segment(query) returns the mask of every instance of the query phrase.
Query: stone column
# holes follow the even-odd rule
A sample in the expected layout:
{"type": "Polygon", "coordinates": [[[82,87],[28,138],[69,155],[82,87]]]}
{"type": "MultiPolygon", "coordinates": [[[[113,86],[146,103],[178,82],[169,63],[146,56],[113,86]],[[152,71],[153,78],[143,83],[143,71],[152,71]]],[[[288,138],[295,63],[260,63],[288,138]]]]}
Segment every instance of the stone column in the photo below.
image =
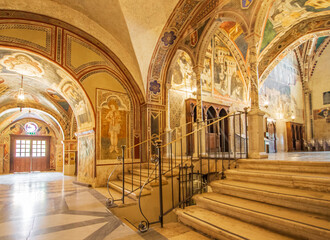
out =
{"type": "Polygon", "coordinates": [[[62,140],[63,148],[63,162],[64,160],[63,167],[63,171],[64,175],[71,175],[69,176],[75,175],[76,164],[77,154],[77,140],[64,140],[63,142],[62,140]]]}
{"type": "Polygon", "coordinates": [[[193,70],[196,75],[196,116],[197,114],[196,118],[199,122],[203,121],[202,100],[202,86],[201,75],[203,68],[204,67],[199,66],[195,66],[193,69],[193,70]]]}
{"type": "Polygon", "coordinates": [[[199,134],[200,134],[200,136],[198,142],[200,140],[199,146],[200,150],[199,151],[201,155],[205,155],[205,130],[205,124],[203,121],[203,112],[202,107],[203,109],[202,98],[202,85],[201,74],[203,70],[203,67],[201,66],[196,66],[192,68],[194,69],[193,70],[196,75],[196,117],[198,124],[198,128],[201,129],[202,129],[199,134]]]}
{"type": "MultiPolygon", "coordinates": [[[[164,144],[171,142],[172,137],[171,136],[172,133],[171,132],[170,121],[171,123],[171,113],[170,108],[171,110],[170,101],[170,94],[171,84],[166,84],[166,92],[167,98],[166,115],[165,131],[166,133],[166,143],[164,141],[163,144],[164,144]]],[[[166,149],[166,154],[164,154],[168,157],[170,157],[170,145],[168,145],[166,149]]]]}
{"type": "Polygon", "coordinates": [[[258,64],[258,46],[260,41],[260,37],[255,34],[250,34],[246,39],[249,45],[249,55],[248,60],[250,83],[251,110],[248,114],[248,133],[249,141],[248,139],[249,153],[249,158],[267,158],[268,156],[265,152],[264,139],[264,135],[263,118],[265,114],[259,107],[259,87],[258,64]]]}
{"type": "Polygon", "coordinates": [[[310,103],[310,99],[309,101],[310,95],[310,91],[305,91],[304,94],[305,100],[304,98],[305,106],[305,115],[306,113],[305,120],[306,131],[305,136],[305,140],[308,141],[312,139],[311,128],[312,130],[311,122],[311,118],[310,103]]]}

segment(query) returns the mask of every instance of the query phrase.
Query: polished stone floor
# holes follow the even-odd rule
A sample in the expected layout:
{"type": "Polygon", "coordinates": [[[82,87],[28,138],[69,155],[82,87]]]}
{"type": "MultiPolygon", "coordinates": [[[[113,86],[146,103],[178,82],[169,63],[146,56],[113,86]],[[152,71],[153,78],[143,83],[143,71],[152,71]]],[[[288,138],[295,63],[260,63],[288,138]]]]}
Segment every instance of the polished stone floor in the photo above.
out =
{"type": "Polygon", "coordinates": [[[330,152],[328,151],[320,151],[318,152],[288,152],[276,153],[272,153],[268,154],[268,159],[271,160],[279,160],[298,161],[329,161],[330,163],[330,152]]]}
{"type": "Polygon", "coordinates": [[[93,189],[73,184],[74,177],[63,176],[61,173],[46,172],[44,173],[32,173],[0,175],[0,240],[9,240],[13,239],[26,240],[60,240],[73,240],[77,239],[96,240],[106,239],[117,240],[131,239],[134,240],[150,239],[154,240],[172,239],[197,239],[201,240],[207,238],[194,232],[190,229],[177,223],[173,226],[166,227],[162,229],[156,227],[152,229],[146,234],[139,234],[121,221],[105,207],[105,196],[93,189]]]}

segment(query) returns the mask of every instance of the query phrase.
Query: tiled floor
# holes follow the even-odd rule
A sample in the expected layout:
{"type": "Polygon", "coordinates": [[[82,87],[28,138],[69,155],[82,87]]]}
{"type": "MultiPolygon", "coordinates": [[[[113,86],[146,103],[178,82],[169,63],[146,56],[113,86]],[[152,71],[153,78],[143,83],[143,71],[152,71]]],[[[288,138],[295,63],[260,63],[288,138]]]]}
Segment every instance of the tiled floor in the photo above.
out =
{"type": "Polygon", "coordinates": [[[290,152],[276,153],[272,153],[268,154],[268,159],[271,160],[279,160],[298,161],[329,161],[330,163],[330,152],[328,151],[321,151],[319,152],[290,152]]]}
{"type": "Polygon", "coordinates": [[[152,229],[146,234],[139,234],[126,225],[115,216],[104,206],[105,200],[105,196],[93,189],[73,184],[72,182],[76,178],[64,176],[60,173],[48,172],[46,173],[33,173],[0,175],[0,240],[22,239],[29,240],[60,240],[73,240],[77,239],[96,240],[106,239],[117,240],[137,240],[150,239],[154,240],[163,239],[187,239],[191,240],[196,239],[202,240],[207,238],[194,232],[190,229],[177,223],[175,228],[169,227],[162,229],[152,229]]]}

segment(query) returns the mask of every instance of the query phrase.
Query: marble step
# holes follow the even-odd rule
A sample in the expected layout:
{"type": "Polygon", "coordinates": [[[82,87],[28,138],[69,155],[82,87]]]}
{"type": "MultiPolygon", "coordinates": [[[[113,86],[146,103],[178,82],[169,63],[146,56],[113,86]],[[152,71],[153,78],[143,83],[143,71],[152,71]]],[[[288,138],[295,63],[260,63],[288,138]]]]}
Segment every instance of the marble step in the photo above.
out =
{"type": "Polygon", "coordinates": [[[318,191],[330,192],[330,175],[326,174],[313,173],[287,172],[263,171],[259,170],[247,169],[240,169],[236,170],[226,170],[226,178],[229,180],[241,181],[258,183],[289,187],[292,188],[296,188],[307,189],[311,190],[318,191]]]}
{"type": "Polygon", "coordinates": [[[175,211],[178,216],[178,220],[184,224],[189,226],[213,238],[218,239],[223,239],[240,240],[244,239],[263,240],[279,240],[294,239],[282,235],[242,221],[223,215],[217,213],[197,206],[191,206],[184,209],[175,209],[175,211]]]}
{"type": "Polygon", "coordinates": [[[330,193],[320,192],[308,190],[296,189],[289,188],[269,185],[245,182],[241,182],[229,180],[219,180],[211,183],[210,185],[213,192],[229,195],[252,200],[275,205],[313,213],[322,214],[320,215],[330,216],[330,193]]]}
{"type": "MultiPolygon", "coordinates": [[[[132,175],[133,177],[133,185],[138,186],[143,186],[143,185],[148,179],[148,177],[144,176],[141,175],[141,182],[140,179],[140,174],[133,174],[127,173],[125,176],[125,182],[128,183],[132,184],[132,175]]],[[[152,181],[148,184],[146,184],[144,188],[147,189],[151,190],[153,186],[159,186],[158,179],[152,181]]],[[[161,183],[164,185],[168,184],[168,182],[164,176],[161,183]]],[[[117,175],[118,179],[122,181],[123,177],[122,178],[122,174],[117,175]]],[[[152,180],[153,177],[151,177],[149,181],[152,180]]],[[[139,169],[138,172],[139,173],[140,173],[139,169]]]]}
{"type": "MultiPolygon", "coordinates": [[[[132,190],[132,184],[128,183],[125,183],[125,194],[129,194],[128,196],[134,199],[137,199],[140,193],[140,189],[138,185],[133,185],[133,193],[132,190]]],[[[116,180],[114,181],[110,181],[109,184],[110,188],[115,190],[121,193],[123,188],[122,181],[116,180]]],[[[151,194],[151,190],[145,189],[143,189],[141,195],[142,196],[149,195],[151,194]]]]}
{"type": "Polygon", "coordinates": [[[266,229],[296,238],[303,239],[316,239],[314,240],[330,239],[330,218],[316,214],[313,214],[291,209],[258,202],[216,193],[207,193],[205,194],[201,194],[194,197],[197,205],[202,208],[246,222],[259,226],[266,229]]]}
{"type": "Polygon", "coordinates": [[[238,163],[240,169],[247,169],[264,170],[275,171],[294,172],[317,173],[326,174],[330,176],[330,162],[324,162],[302,161],[289,161],[269,160],[265,160],[257,159],[259,160],[249,159],[240,159],[239,158],[238,163]]]}
{"type": "MultiPolygon", "coordinates": [[[[158,167],[154,172],[153,171],[155,169],[141,169],[141,175],[145,177],[147,177],[152,174],[154,179],[155,176],[158,176],[158,167]],[[153,172],[153,174],[151,173],[153,172]]],[[[166,177],[170,177],[172,176],[172,172],[165,168],[166,169],[161,169],[164,171],[162,171],[164,175],[162,175],[166,177]]],[[[130,170],[128,171],[136,175],[140,175],[140,169],[133,169],[133,171],[130,170]]],[[[173,176],[177,176],[179,173],[179,169],[173,169],[173,176]]]]}

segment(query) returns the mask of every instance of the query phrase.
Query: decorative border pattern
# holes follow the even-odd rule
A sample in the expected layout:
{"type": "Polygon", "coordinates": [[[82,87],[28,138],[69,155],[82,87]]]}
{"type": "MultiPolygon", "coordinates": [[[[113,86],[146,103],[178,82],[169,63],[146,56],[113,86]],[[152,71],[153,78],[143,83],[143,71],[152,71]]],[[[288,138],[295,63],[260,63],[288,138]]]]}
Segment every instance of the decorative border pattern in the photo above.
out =
{"type": "Polygon", "coordinates": [[[66,39],[65,43],[66,47],[66,66],[70,68],[77,75],[85,69],[89,67],[95,66],[98,65],[98,66],[103,65],[107,65],[110,63],[109,62],[103,54],[98,50],[94,47],[75,36],[66,33],[66,39]],[[74,42],[81,45],[86,48],[92,51],[103,59],[105,61],[94,61],[86,63],[76,68],[72,65],[70,60],[71,58],[71,47],[72,42],[74,42]]]}
{"type": "Polygon", "coordinates": [[[41,53],[45,54],[48,58],[54,59],[54,47],[55,41],[54,37],[55,31],[55,26],[45,24],[37,23],[25,23],[19,20],[14,21],[6,20],[0,20],[0,30],[5,29],[11,29],[32,30],[44,32],[46,35],[46,47],[40,45],[23,39],[1,35],[0,36],[0,40],[1,44],[12,46],[17,46],[17,44],[23,45],[28,48],[41,53]]]}

